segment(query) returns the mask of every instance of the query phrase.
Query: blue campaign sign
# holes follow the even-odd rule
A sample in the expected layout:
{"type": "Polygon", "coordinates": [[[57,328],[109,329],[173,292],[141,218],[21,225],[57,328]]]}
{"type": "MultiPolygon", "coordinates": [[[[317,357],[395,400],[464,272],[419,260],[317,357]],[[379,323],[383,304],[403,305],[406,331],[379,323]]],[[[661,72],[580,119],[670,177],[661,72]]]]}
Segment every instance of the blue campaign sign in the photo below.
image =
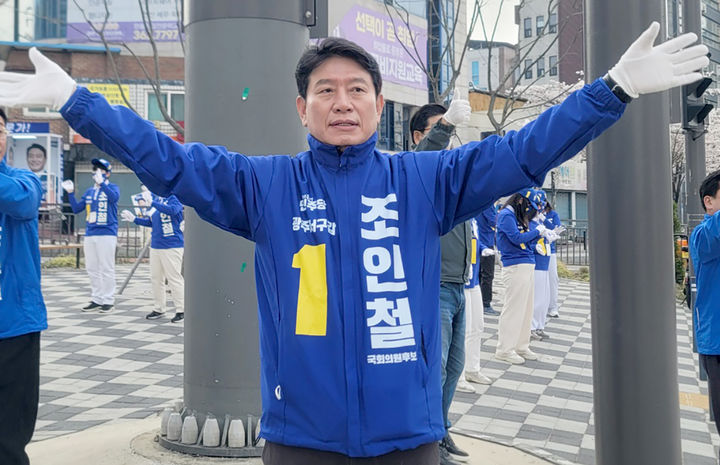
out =
{"type": "Polygon", "coordinates": [[[50,129],[49,122],[21,122],[16,121],[14,122],[9,122],[6,127],[8,131],[12,134],[44,133],[49,133],[50,129]]]}

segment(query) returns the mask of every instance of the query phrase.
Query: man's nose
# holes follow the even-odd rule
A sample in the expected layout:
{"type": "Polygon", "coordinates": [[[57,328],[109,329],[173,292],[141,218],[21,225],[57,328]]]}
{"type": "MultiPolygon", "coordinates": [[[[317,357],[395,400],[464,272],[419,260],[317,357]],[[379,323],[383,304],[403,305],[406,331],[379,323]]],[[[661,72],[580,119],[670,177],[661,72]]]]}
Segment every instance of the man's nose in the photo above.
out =
{"type": "Polygon", "coordinates": [[[346,112],[352,110],[352,107],[348,93],[344,90],[339,90],[336,94],[336,96],[333,107],[333,111],[338,112],[346,112]]]}

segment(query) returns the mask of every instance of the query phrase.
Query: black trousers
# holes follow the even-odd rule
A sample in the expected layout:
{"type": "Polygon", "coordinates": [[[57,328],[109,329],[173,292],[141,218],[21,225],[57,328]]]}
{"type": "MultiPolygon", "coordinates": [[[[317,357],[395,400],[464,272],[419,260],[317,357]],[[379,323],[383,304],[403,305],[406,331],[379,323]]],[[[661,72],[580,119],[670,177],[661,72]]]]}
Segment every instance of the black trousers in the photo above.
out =
{"type": "Polygon", "coordinates": [[[37,332],[0,340],[0,465],[29,465],[29,459],[25,451],[25,447],[31,440],[34,430],[38,410],[39,390],[40,333],[37,332]]]}
{"type": "Polygon", "coordinates": [[[262,459],[264,465],[439,465],[439,451],[437,442],[425,444],[414,449],[402,451],[396,451],[376,457],[366,458],[354,458],[338,453],[298,447],[292,447],[266,441],[263,452],[262,459]]]}
{"type": "Polygon", "coordinates": [[[707,372],[708,378],[708,388],[710,400],[710,405],[713,412],[715,422],[718,433],[720,433],[720,355],[709,355],[701,354],[699,355],[703,362],[707,372]]]}
{"type": "Polygon", "coordinates": [[[492,285],[494,277],[495,263],[495,255],[489,256],[480,256],[480,286],[482,295],[483,305],[485,307],[490,307],[492,300],[492,285]]]}

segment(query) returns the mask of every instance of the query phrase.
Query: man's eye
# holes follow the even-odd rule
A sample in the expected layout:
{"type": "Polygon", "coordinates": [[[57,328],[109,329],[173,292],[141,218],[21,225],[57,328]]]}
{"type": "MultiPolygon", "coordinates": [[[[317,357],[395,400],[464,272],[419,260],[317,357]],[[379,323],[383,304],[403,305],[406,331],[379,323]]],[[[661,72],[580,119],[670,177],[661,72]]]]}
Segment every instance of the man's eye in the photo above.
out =
{"type": "Polygon", "coordinates": [[[354,91],[352,92],[364,93],[365,91],[365,89],[361,87],[356,87],[352,89],[354,91]]]}
{"type": "Polygon", "coordinates": [[[324,88],[326,89],[322,89],[318,92],[321,93],[328,93],[332,92],[332,89],[328,88],[324,88]]]}

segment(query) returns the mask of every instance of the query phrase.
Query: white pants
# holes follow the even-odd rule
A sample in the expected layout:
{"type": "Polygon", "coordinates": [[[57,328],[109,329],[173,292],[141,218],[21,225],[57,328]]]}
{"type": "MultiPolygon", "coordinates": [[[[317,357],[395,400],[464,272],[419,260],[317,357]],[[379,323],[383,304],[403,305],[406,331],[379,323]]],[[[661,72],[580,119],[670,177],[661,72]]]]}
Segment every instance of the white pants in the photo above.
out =
{"type": "Polygon", "coordinates": [[[558,311],[558,281],[559,283],[557,268],[557,257],[556,253],[552,253],[550,257],[550,261],[548,273],[549,273],[549,291],[548,314],[556,314],[558,311]]]}
{"type": "Polygon", "coordinates": [[[86,236],[84,240],[84,250],[86,269],[90,280],[91,292],[91,301],[101,305],[113,305],[116,286],[115,275],[115,253],[117,241],[117,236],[103,235],[101,236],[86,236]]]}
{"type": "Polygon", "coordinates": [[[155,311],[163,314],[166,310],[166,295],[165,280],[167,279],[168,284],[171,291],[176,313],[184,312],[184,279],[181,274],[181,270],[184,248],[156,249],[150,248],[150,257],[151,281],[153,292],[155,311]]]}
{"type": "Polygon", "coordinates": [[[484,310],[481,291],[479,285],[472,288],[464,288],[465,302],[465,315],[466,319],[465,326],[466,333],[465,338],[465,371],[469,372],[480,373],[481,340],[484,329],[484,310]]]}
{"type": "Polygon", "coordinates": [[[502,273],[502,277],[505,288],[505,298],[503,308],[499,318],[497,354],[507,355],[513,352],[526,352],[529,348],[531,324],[533,312],[534,274],[534,263],[527,264],[523,263],[504,267],[502,273]]]}
{"type": "Polygon", "coordinates": [[[533,314],[531,330],[544,329],[548,311],[548,306],[550,298],[550,289],[549,272],[547,271],[535,270],[534,275],[535,284],[534,287],[534,295],[533,314]]]}

